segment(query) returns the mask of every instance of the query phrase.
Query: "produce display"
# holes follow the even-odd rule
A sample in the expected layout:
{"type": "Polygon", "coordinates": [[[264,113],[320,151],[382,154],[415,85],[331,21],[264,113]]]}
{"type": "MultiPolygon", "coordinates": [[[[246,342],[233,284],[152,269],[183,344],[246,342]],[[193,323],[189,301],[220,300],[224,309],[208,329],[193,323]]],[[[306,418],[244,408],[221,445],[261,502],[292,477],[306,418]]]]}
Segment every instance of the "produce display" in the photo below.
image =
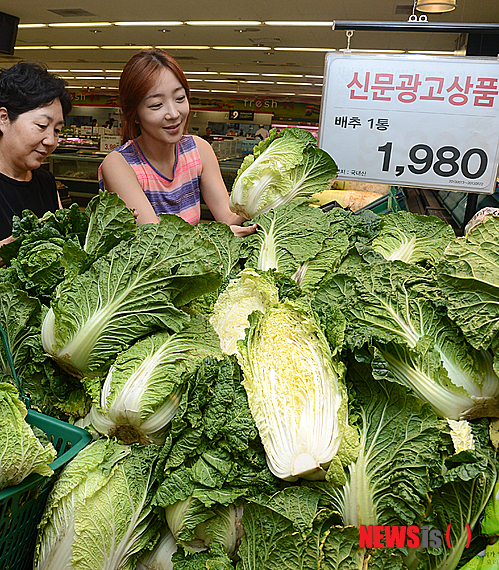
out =
{"type": "MultiPolygon", "coordinates": [[[[252,207],[251,222],[259,224],[254,235],[237,238],[225,224],[214,222],[192,226],[175,215],[161,215],[159,224],[136,225],[133,214],[116,195],[100,192],[83,213],[75,206],[37,219],[28,211],[13,224],[15,241],[0,249],[7,268],[0,269],[0,323],[7,332],[17,371],[35,409],[87,428],[95,439],[58,474],[40,523],[33,570],[444,570],[480,568],[481,561],[496,555],[493,537],[499,534],[498,506],[499,330],[497,323],[499,218],[487,216],[461,239],[440,219],[403,212],[384,214],[312,207],[311,196],[335,177],[337,167],[306,137],[290,129],[261,142],[241,170],[231,200],[234,208],[252,207]]],[[[6,402],[16,394],[5,355],[0,347],[0,404],[11,406],[16,437],[29,439],[19,407],[6,402]]],[[[0,473],[4,472],[4,455],[18,461],[0,437],[0,473]]],[[[32,453],[43,457],[43,444],[32,453]]]]}

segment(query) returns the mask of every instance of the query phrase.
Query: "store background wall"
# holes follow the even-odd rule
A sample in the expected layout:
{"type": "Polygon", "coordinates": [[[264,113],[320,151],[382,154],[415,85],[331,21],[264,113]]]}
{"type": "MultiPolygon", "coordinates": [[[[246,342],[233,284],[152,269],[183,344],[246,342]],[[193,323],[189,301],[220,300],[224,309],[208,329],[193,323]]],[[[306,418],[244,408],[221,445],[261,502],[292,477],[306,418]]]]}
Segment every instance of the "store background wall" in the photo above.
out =
{"type": "Polygon", "coordinates": [[[97,126],[101,126],[111,118],[115,118],[115,124],[119,123],[119,118],[120,116],[115,108],[111,108],[92,106],[80,106],[74,103],[72,109],[66,120],[66,125],[76,124],[77,126],[90,124],[92,118],[97,118],[97,126]]]}

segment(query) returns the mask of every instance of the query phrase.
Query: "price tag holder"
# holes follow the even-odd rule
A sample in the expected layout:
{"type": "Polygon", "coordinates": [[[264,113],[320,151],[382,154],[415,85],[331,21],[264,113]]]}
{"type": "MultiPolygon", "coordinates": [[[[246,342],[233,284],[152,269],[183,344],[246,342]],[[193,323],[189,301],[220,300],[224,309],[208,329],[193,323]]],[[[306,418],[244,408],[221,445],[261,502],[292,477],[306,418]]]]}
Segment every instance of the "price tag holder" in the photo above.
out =
{"type": "Polygon", "coordinates": [[[338,178],[413,187],[422,187],[487,194],[495,192],[499,161],[499,60],[492,58],[431,56],[347,54],[327,53],[326,59],[318,145],[330,154],[338,164],[338,178]]]}
{"type": "Polygon", "coordinates": [[[121,145],[121,137],[119,136],[105,135],[101,135],[100,140],[100,151],[109,152],[114,149],[121,145]]]}

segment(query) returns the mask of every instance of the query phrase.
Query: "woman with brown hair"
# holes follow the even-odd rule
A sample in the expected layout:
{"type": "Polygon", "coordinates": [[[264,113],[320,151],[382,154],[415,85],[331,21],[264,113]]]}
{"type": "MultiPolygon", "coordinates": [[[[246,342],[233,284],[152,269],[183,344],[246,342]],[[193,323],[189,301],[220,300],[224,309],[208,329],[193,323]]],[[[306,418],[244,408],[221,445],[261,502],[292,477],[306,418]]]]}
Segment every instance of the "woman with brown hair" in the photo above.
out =
{"type": "Polygon", "coordinates": [[[230,211],[228,193],[222,178],[217,159],[209,143],[199,137],[186,134],[190,109],[189,102],[190,90],[184,74],[176,61],[160,48],[150,48],[135,54],[125,66],[120,78],[119,91],[122,112],[123,144],[106,156],[99,171],[101,188],[117,193],[129,207],[137,210],[137,223],[153,223],[158,221],[158,215],[162,213],[177,214],[193,225],[200,221],[200,199],[201,195],[216,220],[228,224],[236,235],[242,236],[253,232],[256,226],[242,227],[243,218],[230,211]]]}

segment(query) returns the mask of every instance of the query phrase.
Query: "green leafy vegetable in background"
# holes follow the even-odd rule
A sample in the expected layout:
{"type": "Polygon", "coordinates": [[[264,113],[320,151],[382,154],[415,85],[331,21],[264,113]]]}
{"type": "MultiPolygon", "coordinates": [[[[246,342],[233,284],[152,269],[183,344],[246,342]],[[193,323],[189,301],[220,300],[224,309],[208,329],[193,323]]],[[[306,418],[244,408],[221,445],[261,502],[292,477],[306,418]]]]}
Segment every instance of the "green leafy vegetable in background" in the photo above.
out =
{"type": "Polygon", "coordinates": [[[252,219],[259,215],[298,198],[308,198],[313,194],[327,189],[330,181],[335,178],[337,170],[336,164],[329,154],[318,147],[315,137],[308,131],[298,128],[286,128],[278,134],[273,128],[269,136],[255,147],[253,153],[245,157],[233,185],[229,203],[231,210],[247,219],[252,219]]]}

